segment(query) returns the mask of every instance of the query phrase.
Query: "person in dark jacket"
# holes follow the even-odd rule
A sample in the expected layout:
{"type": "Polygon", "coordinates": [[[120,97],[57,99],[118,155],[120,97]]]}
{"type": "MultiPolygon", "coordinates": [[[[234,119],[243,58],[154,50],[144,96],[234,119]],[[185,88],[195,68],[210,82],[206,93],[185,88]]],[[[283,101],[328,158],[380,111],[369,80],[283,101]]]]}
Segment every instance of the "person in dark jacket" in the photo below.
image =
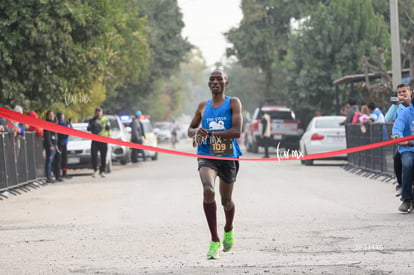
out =
{"type": "MultiPolygon", "coordinates": [[[[44,148],[46,153],[45,166],[45,171],[47,179],[47,182],[52,183],[54,182],[52,175],[53,162],[57,151],[57,136],[56,132],[50,131],[45,129],[44,132],[44,148]]],[[[46,121],[54,123],[56,123],[55,119],[55,115],[53,111],[49,110],[48,110],[46,114],[46,121]]],[[[55,175],[57,181],[62,181],[62,179],[60,179],[59,175],[55,175]]]]}
{"type": "Polygon", "coordinates": [[[346,119],[342,122],[341,121],[340,125],[344,125],[352,123],[353,118],[356,112],[359,112],[359,107],[357,104],[355,99],[351,98],[348,100],[347,107],[348,105],[348,110],[346,115],[346,119]]]}
{"type": "MultiPolygon", "coordinates": [[[[139,144],[143,144],[143,139],[145,138],[145,134],[142,123],[140,120],[140,116],[142,115],[142,111],[136,111],[135,116],[131,123],[131,142],[139,144]]],[[[137,163],[139,162],[138,157],[138,153],[141,153],[143,157],[143,162],[144,160],[145,162],[146,158],[145,152],[141,149],[137,149],[133,148],[131,154],[131,162],[133,163],[137,163]]]]}
{"type": "MultiPolygon", "coordinates": [[[[56,164],[57,167],[55,169],[60,171],[61,169],[62,173],[62,177],[66,178],[70,178],[67,174],[67,153],[68,135],[60,133],[58,135],[58,147],[60,154],[60,165],[56,164]]],[[[58,124],[65,127],[70,127],[71,129],[71,124],[65,121],[65,117],[63,113],[59,112],[60,113],[57,113],[58,124]]]]}

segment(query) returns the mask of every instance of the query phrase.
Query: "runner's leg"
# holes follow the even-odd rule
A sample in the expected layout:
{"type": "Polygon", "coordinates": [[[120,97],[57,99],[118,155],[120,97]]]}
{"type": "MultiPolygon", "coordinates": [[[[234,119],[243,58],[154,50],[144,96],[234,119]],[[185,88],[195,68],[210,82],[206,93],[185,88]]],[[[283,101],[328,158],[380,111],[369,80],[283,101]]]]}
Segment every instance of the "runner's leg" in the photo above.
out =
{"type": "Polygon", "coordinates": [[[215,199],[215,193],[214,188],[215,184],[215,180],[217,176],[217,172],[213,169],[208,167],[201,167],[199,170],[200,177],[203,187],[203,206],[205,214],[208,224],[211,235],[212,241],[216,242],[220,241],[217,230],[217,207],[215,199]]]}

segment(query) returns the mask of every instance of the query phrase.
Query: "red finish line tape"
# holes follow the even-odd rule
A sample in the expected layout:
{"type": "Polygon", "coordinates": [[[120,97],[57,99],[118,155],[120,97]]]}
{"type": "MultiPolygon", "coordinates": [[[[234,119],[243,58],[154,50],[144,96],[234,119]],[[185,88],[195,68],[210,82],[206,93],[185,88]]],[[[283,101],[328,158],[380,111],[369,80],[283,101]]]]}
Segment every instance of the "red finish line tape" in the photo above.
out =
{"type": "Polygon", "coordinates": [[[0,117],[19,122],[25,124],[64,134],[97,141],[107,143],[130,147],[130,148],[141,149],[163,153],[192,157],[197,157],[215,159],[237,160],[250,161],[265,161],[298,160],[317,159],[352,153],[386,146],[414,139],[414,135],[397,139],[384,141],[376,143],[340,150],[323,153],[304,155],[300,151],[296,150],[289,151],[289,154],[286,152],[279,153],[277,150],[277,158],[237,158],[219,157],[200,155],[155,147],[138,144],[101,136],[62,126],[54,123],[39,119],[4,108],[0,108],[0,117]]]}

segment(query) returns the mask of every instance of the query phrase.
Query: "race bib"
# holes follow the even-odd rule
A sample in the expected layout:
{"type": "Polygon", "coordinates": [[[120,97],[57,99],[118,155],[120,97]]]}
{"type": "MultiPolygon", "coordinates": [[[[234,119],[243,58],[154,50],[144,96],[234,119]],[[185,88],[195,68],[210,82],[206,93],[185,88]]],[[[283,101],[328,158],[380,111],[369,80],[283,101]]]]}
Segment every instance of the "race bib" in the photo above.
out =
{"type": "Polygon", "coordinates": [[[233,155],[233,148],[232,139],[219,138],[219,137],[212,136],[211,138],[210,136],[210,154],[216,155],[219,156],[229,156],[233,155]]]}

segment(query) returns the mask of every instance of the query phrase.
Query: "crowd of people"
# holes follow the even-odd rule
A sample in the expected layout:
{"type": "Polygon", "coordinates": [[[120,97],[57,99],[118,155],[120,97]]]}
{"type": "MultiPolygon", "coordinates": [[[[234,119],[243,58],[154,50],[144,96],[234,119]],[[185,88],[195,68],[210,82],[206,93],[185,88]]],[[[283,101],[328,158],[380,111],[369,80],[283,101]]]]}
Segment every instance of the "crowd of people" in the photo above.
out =
{"type": "MultiPolygon", "coordinates": [[[[21,123],[0,117],[0,132],[8,133],[18,138],[24,138],[26,131],[35,132],[37,136],[42,138],[45,164],[44,175],[48,183],[61,182],[65,179],[69,179],[72,177],[68,173],[68,150],[69,136],[64,134],[30,125],[25,125],[21,123]]],[[[98,173],[102,177],[106,177],[106,163],[108,148],[108,143],[92,140],[91,145],[91,161],[92,177],[96,177],[98,173]],[[100,157],[100,163],[99,160],[98,153],[100,157]]],[[[87,131],[105,137],[111,137],[111,125],[108,118],[104,115],[102,107],[97,107],[92,118],[88,122],[87,131]]],[[[131,142],[141,144],[146,140],[146,136],[143,124],[141,120],[143,116],[141,111],[136,111],[135,115],[131,123],[131,142]]],[[[65,127],[73,128],[71,119],[66,120],[65,115],[62,111],[56,113],[52,110],[48,110],[44,117],[45,121],[65,127]]],[[[131,163],[138,163],[139,159],[138,155],[141,154],[143,162],[147,160],[145,150],[132,148],[131,153],[131,163]]],[[[19,104],[14,107],[4,106],[7,109],[24,114],[23,109],[19,104]]],[[[32,109],[26,114],[39,120],[39,115],[32,109]]],[[[170,130],[176,133],[176,128],[170,130]]],[[[173,147],[175,144],[173,140],[173,147]]]]}
{"type": "MultiPolygon", "coordinates": [[[[0,118],[0,132],[6,132],[18,138],[16,142],[20,142],[20,138],[24,138],[26,131],[35,132],[37,136],[43,138],[43,145],[45,152],[45,175],[47,182],[63,181],[63,178],[70,178],[67,174],[67,150],[68,136],[34,126],[24,124],[7,119],[0,118]]],[[[70,127],[71,123],[64,120],[64,113],[59,112],[56,117],[52,110],[47,111],[45,119],[47,121],[61,125],[70,127]]],[[[7,105],[6,108],[22,114],[24,113],[23,109],[20,105],[16,105],[13,109],[7,105]]],[[[35,118],[39,118],[38,114],[33,110],[31,110],[26,114],[35,118]]]]}
{"type": "MultiPolygon", "coordinates": [[[[347,117],[341,124],[360,124],[362,134],[366,131],[365,125],[372,123],[393,123],[392,132],[391,137],[395,139],[412,135],[414,131],[414,100],[410,86],[406,83],[397,84],[396,96],[392,98],[391,105],[384,116],[383,112],[372,102],[359,108],[354,99],[350,99],[340,112],[347,117]]],[[[412,187],[414,164],[414,141],[405,141],[399,143],[393,158],[394,173],[397,181],[396,186],[396,196],[400,198],[402,202],[398,209],[400,212],[411,212],[414,208],[413,194],[412,187]]]]}
{"type": "Polygon", "coordinates": [[[384,115],[380,109],[378,108],[374,102],[369,102],[371,103],[361,105],[361,109],[357,104],[355,99],[352,98],[348,100],[346,105],[342,108],[341,113],[346,116],[345,120],[339,124],[343,125],[352,123],[353,124],[359,124],[364,125],[362,124],[379,123],[384,123],[385,119],[384,115]]]}

